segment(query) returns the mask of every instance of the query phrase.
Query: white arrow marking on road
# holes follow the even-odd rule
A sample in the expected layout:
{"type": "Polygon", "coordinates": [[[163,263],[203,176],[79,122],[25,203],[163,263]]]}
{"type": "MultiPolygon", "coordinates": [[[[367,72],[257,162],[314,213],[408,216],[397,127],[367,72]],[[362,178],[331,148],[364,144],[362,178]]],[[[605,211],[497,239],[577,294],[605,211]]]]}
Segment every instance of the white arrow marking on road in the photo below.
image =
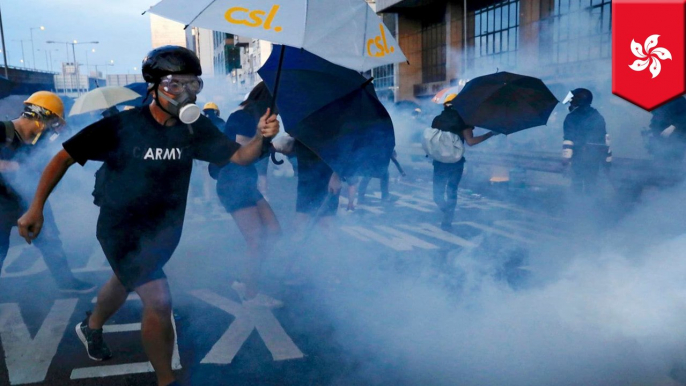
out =
{"type": "Polygon", "coordinates": [[[223,297],[209,290],[204,289],[192,291],[191,294],[209,304],[235,317],[228,329],[215,344],[207,355],[202,359],[201,363],[222,364],[230,364],[233,359],[255,328],[271,353],[275,361],[304,358],[303,354],[291,339],[269,309],[265,308],[247,308],[238,303],[223,297]]]}
{"type": "Polygon", "coordinates": [[[51,362],[57,351],[58,346],[77,303],[78,299],[62,299],[56,301],[33,340],[21,315],[20,309],[17,303],[0,304],[0,335],[5,353],[5,361],[9,375],[10,384],[14,385],[32,383],[44,381],[51,362]]]}
{"type": "Polygon", "coordinates": [[[15,246],[9,249],[7,256],[4,263],[0,277],[2,278],[17,277],[21,277],[33,275],[45,271],[47,267],[42,257],[37,259],[32,266],[24,270],[16,272],[7,272],[8,267],[21,256],[22,253],[25,248],[31,248],[27,245],[18,245],[20,246],[15,246]]]}
{"type": "Polygon", "coordinates": [[[400,228],[434,238],[460,246],[467,248],[474,248],[479,245],[448,232],[444,231],[433,225],[426,223],[422,223],[418,226],[402,224],[398,225],[400,228]]]}

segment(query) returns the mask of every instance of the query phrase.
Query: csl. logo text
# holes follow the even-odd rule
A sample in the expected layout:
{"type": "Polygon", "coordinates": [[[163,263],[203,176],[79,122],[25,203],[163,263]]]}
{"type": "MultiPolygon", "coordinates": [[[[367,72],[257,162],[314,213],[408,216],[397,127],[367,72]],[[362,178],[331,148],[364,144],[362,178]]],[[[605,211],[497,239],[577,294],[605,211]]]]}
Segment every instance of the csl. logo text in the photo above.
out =
{"type": "Polygon", "coordinates": [[[392,53],[396,50],[394,48],[392,45],[389,49],[383,25],[384,24],[379,24],[380,31],[380,35],[370,39],[367,42],[367,52],[370,57],[383,57],[392,53]],[[375,45],[374,50],[372,50],[372,45],[375,45]]]}
{"type": "MultiPolygon", "coordinates": [[[[266,30],[272,29],[272,23],[280,7],[279,5],[274,5],[268,13],[263,10],[252,10],[242,7],[234,7],[227,10],[224,16],[229,23],[236,24],[242,24],[248,27],[252,27],[253,28],[262,26],[266,30]]],[[[274,32],[282,32],[282,27],[278,26],[273,28],[274,32]]]]}

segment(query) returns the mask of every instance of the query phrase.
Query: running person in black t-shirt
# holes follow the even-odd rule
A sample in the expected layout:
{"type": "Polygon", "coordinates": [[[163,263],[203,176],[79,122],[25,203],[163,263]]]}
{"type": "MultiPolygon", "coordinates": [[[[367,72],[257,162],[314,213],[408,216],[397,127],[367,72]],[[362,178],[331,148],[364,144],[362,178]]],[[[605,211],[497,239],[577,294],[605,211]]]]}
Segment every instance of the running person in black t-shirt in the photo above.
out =
{"type": "MultiPolygon", "coordinates": [[[[283,306],[280,301],[259,293],[259,280],[262,263],[269,253],[281,232],[281,227],[271,207],[258,188],[258,174],[257,165],[244,166],[229,164],[218,170],[217,187],[217,194],[223,206],[233,217],[247,244],[247,259],[243,274],[240,277],[240,281],[233,282],[232,287],[239,295],[244,304],[257,306],[272,307],[283,306]]],[[[262,115],[268,110],[272,103],[272,97],[264,82],[260,82],[249,94],[245,101],[240,104],[240,108],[228,117],[224,132],[228,138],[241,144],[247,143],[255,135],[256,125],[262,115]]]]}
{"type": "Polygon", "coordinates": [[[103,360],[112,356],[102,337],[102,327],[126,300],[128,292],[135,291],[143,302],[143,313],[141,330],[144,349],[155,371],[159,386],[176,385],[171,366],[174,337],[171,315],[171,296],[163,268],[178,244],[182,228],[193,158],[219,164],[231,162],[243,165],[250,164],[261,155],[263,138],[276,136],[280,128],[275,115],[270,115],[269,110],[260,118],[254,139],[242,147],[226,137],[205,117],[200,116],[200,110],[194,103],[202,87],[200,62],[192,51],[176,46],[164,46],[151,51],[143,61],[142,73],[154,98],[149,106],[124,112],[102,120],[84,129],[64,144],[64,148],[50,162],[42,175],[34,200],[26,214],[19,220],[20,234],[29,242],[37,237],[43,224],[43,206],[49,194],[72,164],[95,160],[105,162],[96,175],[95,202],[101,207],[97,227],[97,236],[114,274],[100,291],[95,309],[76,329],[92,360],[103,360]]]}

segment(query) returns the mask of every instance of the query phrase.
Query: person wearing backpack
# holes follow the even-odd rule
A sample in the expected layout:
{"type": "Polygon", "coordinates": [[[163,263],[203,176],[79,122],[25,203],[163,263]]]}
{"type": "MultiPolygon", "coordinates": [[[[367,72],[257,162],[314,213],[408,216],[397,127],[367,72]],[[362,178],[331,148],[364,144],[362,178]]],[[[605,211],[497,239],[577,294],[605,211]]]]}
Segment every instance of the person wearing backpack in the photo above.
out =
{"type": "Polygon", "coordinates": [[[476,145],[498,134],[493,132],[474,137],[473,132],[473,127],[467,125],[458,112],[453,108],[452,101],[458,94],[449,94],[444,101],[444,110],[434,118],[431,128],[427,128],[424,133],[422,144],[427,155],[433,159],[433,196],[435,202],[443,214],[440,228],[447,231],[452,229],[452,223],[457,202],[457,189],[463,173],[465,160],[464,156],[464,145],[465,141],[470,147],[476,145]]]}

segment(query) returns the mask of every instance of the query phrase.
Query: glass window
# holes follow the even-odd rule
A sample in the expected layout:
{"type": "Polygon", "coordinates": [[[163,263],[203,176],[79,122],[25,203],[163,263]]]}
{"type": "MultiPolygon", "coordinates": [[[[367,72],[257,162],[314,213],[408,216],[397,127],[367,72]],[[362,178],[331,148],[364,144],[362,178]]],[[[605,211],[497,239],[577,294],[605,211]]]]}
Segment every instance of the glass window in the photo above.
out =
{"type": "Polygon", "coordinates": [[[474,14],[475,22],[474,34],[475,38],[475,49],[472,53],[473,60],[469,60],[470,65],[478,67],[489,66],[505,67],[516,64],[516,54],[512,53],[517,50],[517,33],[519,26],[519,0],[501,0],[492,5],[476,10],[474,14]]]}

